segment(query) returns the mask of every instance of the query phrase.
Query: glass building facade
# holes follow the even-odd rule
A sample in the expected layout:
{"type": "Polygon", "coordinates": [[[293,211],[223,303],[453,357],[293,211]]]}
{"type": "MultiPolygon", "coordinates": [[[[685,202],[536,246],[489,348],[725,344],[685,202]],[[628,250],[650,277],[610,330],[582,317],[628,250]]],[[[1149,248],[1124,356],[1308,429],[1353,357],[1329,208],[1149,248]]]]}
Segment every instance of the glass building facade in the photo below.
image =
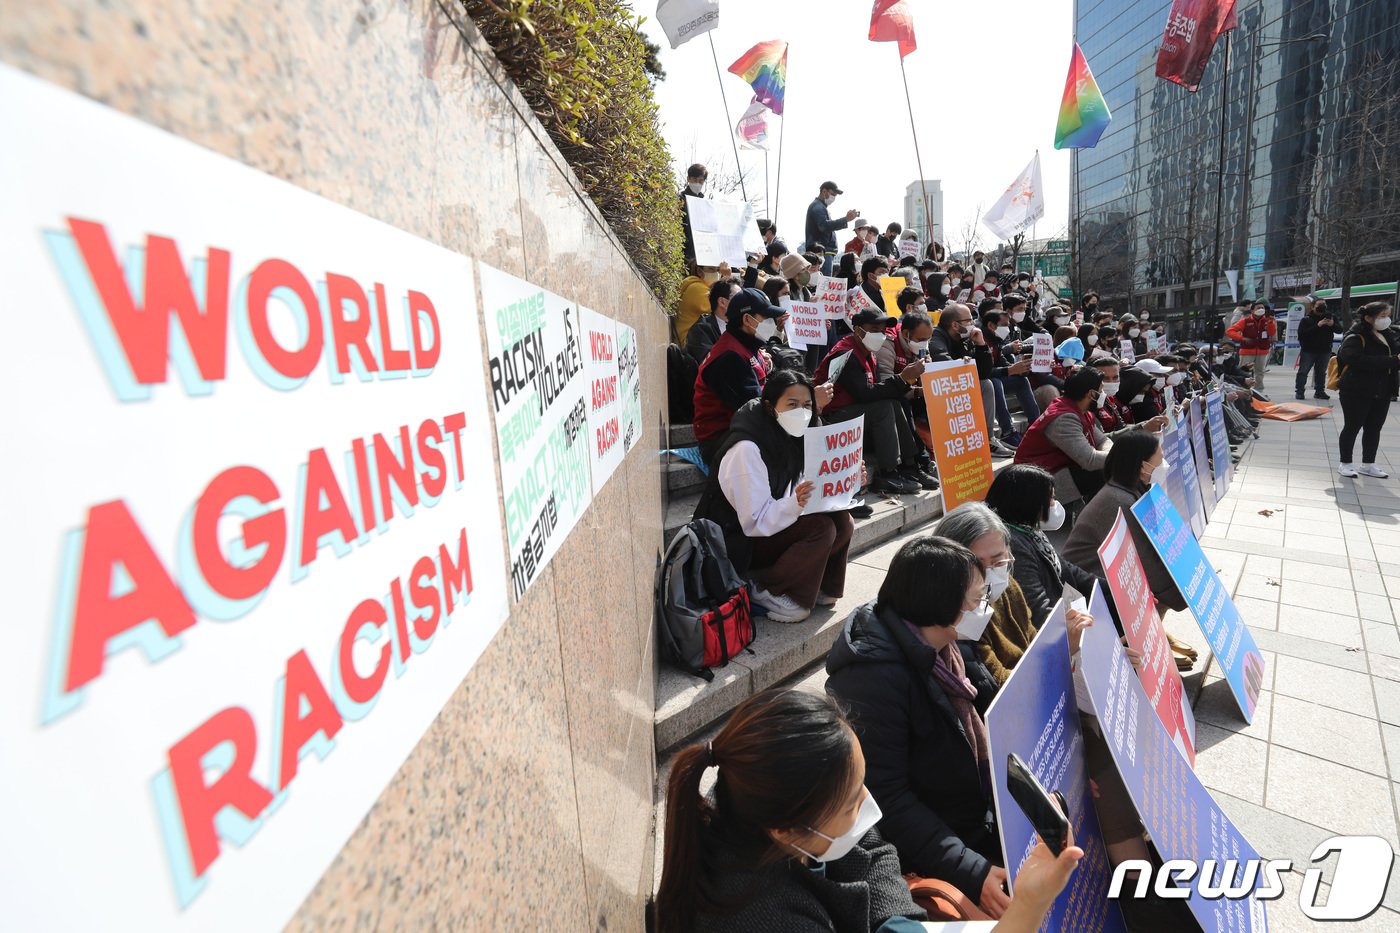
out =
{"type": "MultiPolygon", "coordinates": [[[[1240,296],[1271,298],[1308,292],[1315,267],[1329,285],[1339,284],[1311,245],[1315,216],[1328,210],[1327,195],[1344,166],[1336,156],[1351,127],[1366,72],[1400,57],[1400,0],[1244,0],[1236,6],[1239,28],[1231,33],[1228,66],[1225,37],[1217,44],[1197,93],[1154,76],[1157,54],[1172,0],[1076,0],[1076,36],[1112,112],[1112,121],[1096,148],[1079,150],[1073,162],[1071,188],[1076,289],[1096,288],[1119,312],[1140,307],[1175,309],[1168,317],[1188,320],[1210,305],[1219,218],[1220,302],[1229,302],[1228,272],[1235,273],[1240,296]],[[1221,155],[1222,77],[1225,81],[1223,167],[1221,155]]],[[[1400,237],[1374,245],[1356,282],[1394,280],[1400,270],[1400,237]]],[[[1378,185],[1400,186],[1399,176],[1374,179],[1378,185]]],[[[1400,99],[1400,87],[1393,87],[1389,98],[1400,99]]]]}

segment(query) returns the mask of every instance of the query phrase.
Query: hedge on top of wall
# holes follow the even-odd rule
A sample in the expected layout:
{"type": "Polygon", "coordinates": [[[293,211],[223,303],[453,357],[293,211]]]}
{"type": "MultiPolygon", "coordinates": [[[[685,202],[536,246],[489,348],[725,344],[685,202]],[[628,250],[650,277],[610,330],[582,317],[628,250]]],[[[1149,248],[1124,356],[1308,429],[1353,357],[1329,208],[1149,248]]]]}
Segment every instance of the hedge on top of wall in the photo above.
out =
{"type": "Polygon", "coordinates": [[[665,309],[673,307],[684,270],[682,227],[669,150],[663,138],[648,72],[648,48],[638,29],[639,20],[623,0],[571,0],[565,4],[529,0],[462,0],[463,6],[583,184],[665,309]]]}

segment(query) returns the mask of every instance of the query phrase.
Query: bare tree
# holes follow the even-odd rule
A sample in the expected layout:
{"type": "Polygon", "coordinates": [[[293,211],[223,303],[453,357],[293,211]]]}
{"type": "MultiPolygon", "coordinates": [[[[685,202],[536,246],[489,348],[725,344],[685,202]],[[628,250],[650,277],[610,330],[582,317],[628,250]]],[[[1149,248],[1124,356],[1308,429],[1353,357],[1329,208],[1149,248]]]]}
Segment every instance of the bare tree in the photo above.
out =
{"type": "Polygon", "coordinates": [[[705,157],[699,157],[698,137],[692,137],[689,153],[689,161],[684,165],[676,166],[679,189],[683,189],[686,182],[686,171],[690,164],[698,163],[706,166],[708,177],[705,190],[709,195],[727,200],[742,200],[742,191],[747,190],[749,203],[759,212],[763,204],[763,188],[758,178],[758,172],[753,166],[741,167],[734,164],[732,153],[711,153],[705,157]]]}
{"type": "Polygon", "coordinates": [[[956,242],[963,243],[963,252],[966,259],[970,259],[973,253],[982,248],[981,219],[984,212],[984,206],[982,202],[978,202],[974,211],[954,234],[957,238],[956,242]]]}
{"type": "Polygon", "coordinates": [[[1343,310],[1350,310],[1350,297],[1359,269],[1368,257],[1400,247],[1400,135],[1400,62],[1372,54],[1347,90],[1346,115],[1334,124],[1334,136],[1319,154],[1304,190],[1295,244],[1300,264],[1311,263],[1315,271],[1323,271],[1340,284],[1343,310]]]}

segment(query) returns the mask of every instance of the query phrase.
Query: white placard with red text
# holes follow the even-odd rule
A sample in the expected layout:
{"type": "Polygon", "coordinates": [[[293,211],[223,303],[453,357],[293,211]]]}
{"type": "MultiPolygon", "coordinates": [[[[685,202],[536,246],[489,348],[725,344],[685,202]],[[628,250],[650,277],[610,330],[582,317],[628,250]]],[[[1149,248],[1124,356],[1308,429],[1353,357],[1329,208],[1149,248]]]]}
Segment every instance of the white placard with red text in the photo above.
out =
{"type": "Polygon", "coordinates": [[[815,299],[822,309],[824,319],[830,321],[849,319],[847,300],[848,285],[844,278],[818,275],[814,277],[815,299]]]}
{"type": "Polygon", "coordinates": [[[583,327],[582,346],[587,387],[589,447],[592,491],[595,495],[601,490],[621,462],[626,450],[622,440],[623,400],[618,361],[617,323],[612,319],[581,306],[580,310],[583,327]]]}
{"type": "Polygon", "coordinates": [[[1032,362],[1031,371],[1035,373],[1049,373],[1053,371],[1054,357],[1053,338],[1049,333],[1039,332],[1031,335],[1032,351],[1032,362]]]}
{"type": "Polygon", "coordinates": [[[11,291],[2,434],[10,440],[2,507],[11,532],[3,546],[7,674],[0,683],[1,794],[8,803],[0,861],[7,929],[269,930],[285,926],[500,627],[509,607],[472,261],[16,70],[0,65],[0,176],[12,180],[0,210],[0,277],[11,291]]]}
{"type": "Polygon", "coordinates": [[[789,345],[797,349],[805,349],[810,346],[823,346],[827,341],[827,326],[824,319],[821,305],[814,302],[792,301],[786,323],[786,328],[789,345]]]}
{"type": "Polygon", "coordinates": [[[806,428],[804,439],[804,470],[803,479],[814,483],[813,493],[803,510],[804,514],[846,510],[860,504],[855,498],[861,489],[862,478],[864,415],[849,421],[806,428]]]}

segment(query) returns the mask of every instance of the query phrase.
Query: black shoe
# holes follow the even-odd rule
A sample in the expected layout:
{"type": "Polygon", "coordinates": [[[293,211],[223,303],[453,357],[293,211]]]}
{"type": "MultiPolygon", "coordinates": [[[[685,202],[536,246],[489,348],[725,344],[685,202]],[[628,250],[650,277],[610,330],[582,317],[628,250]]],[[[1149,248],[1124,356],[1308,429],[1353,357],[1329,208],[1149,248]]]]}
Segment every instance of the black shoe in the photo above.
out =
{"type": "Polygon", "coordinates": [[[1295,394],[1295,398],[1298,400],[1305,400],[1305,394],[1301,391],[1297,391],[1295,394]]]}
{"type": "Polygon", "coordinates": [[[920,490],[920,485],[910,479],[906,479],[893,472],[886,472],[877,475],[871,484],[871,489],[878,494],[887,495],[911,494],[920,490]]]}
{"type": "Polygon", "coordinates": [[[1314,399],[1323,400],[1330,400],[1332,396],[1330,396],[1324,392],[1316,392],[1313,397],[1314,399]]]}
{"type": "Polygon", "coordinates": [[[873,517],[873,509],[868,505],[861,504],[848,510],[849,514],[855,519],[863,519],[873,517]]]}
{"type": "Polygon", "coordinates": [[[901,469],[899,474],[902,479],[909,480],[915,483],[923,489],[931,491],[939,489],[939,482],[936,477],[917,467],[901,469]]]}

